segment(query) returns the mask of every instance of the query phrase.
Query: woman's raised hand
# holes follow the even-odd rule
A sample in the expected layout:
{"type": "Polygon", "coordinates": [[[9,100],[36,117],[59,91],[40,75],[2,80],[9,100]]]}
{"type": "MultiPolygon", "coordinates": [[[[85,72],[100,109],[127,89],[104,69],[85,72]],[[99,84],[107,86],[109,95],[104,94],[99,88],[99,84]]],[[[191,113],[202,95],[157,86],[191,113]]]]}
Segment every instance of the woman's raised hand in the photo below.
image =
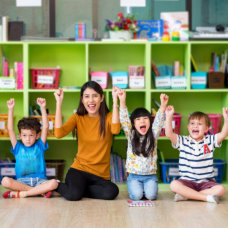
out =
{"type": "Polygon", "coordinates": [[[57,102],[58,103],[62,103],[64,95],[63,89],[58,89],[54,94],[55,98],[57,102]]]}

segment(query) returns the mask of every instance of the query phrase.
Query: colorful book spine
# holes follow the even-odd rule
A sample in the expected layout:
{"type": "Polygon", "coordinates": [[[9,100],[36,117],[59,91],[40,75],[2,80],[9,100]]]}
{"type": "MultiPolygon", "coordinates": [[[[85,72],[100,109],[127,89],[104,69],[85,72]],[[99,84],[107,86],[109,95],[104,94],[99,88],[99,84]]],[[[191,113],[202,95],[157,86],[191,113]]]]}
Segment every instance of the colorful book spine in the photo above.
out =
{"type": "Polygon", "coordinates": [[[75,39],[85,39],[86,37],[86,24],[84,23],[76,23],[75,26],[75,39]]]}
{"type": "Polygon", "coordinates": [[[17,89],[23,89],[23,62],[17,62],[17,70],[16,74],[17,78],[17,89]]]}
{"type": "Polygon", "coordinates": [[[4,75],[2,75],[8,77],[9,75],[8,63],[6,60],[4,63],[4,75]]]}

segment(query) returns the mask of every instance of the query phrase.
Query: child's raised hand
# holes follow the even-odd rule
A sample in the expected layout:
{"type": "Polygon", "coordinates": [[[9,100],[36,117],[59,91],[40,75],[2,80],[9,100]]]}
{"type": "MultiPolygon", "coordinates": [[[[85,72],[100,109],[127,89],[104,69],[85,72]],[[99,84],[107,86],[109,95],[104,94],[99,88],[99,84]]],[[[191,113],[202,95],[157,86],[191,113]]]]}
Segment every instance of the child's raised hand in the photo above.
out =
{"type": "Polygon", "coordinates": [[[119,89],[118,95],[120,102],[124,102],[125,104],[126,98],[126,90],[122,89],[119,89]]]}
{"type": "Polygon", "coordinates": [[[117,100],[118,96],[118,91],[119,93],[120,88],[118,88],[118,87],[114,85],[112,89],[112,95],[113,99],[117,100]]]}
{"type": "Polygon", "coordinates": [[[168,102],[169,98],[168,95],[164,94],[161,94],[160,97],[161,104],[160,109],[161,112],[165,112],[168,102]]]}
{"type": "Polygon", "coordinates": [[[224,108],[223,109],[223,114],[224,120],[228,120],[228,108],[226,107],[224,108]]]}
{"type": "Polygon", "coordinates": [[[12,99],[8,100],[7,103],[8,109],[12,110],[13,109],[15,105],[15,101],[13,97],[12,99]]]}
{"type": "Polygon", "coordinates": [[[174,113],[174,107],[170,105],[166,108],[166,111],[165,109],[166,117],[172,117],[174,113]]]}
{"type": "Polygon", "coordinates": [[[44,98],[37,98],[36,102],[40,107],[41,108],[45,108],[46,106],[46,99],[44,98]]]}
{"type": "Polygon", "coordinates": [[[62,102],[64,95],[63,89],[61,89],[57,90],[54,94],[55,98],[57,102],[62,102]]]}

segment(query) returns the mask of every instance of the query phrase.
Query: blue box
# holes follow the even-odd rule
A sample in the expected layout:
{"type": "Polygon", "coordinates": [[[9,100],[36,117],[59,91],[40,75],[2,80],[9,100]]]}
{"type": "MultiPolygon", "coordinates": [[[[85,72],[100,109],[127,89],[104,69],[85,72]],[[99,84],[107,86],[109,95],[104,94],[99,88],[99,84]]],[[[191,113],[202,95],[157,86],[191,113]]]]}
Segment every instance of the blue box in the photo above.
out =
{"type": "Polygon", "coordinates": [[[207,72],[192,72],[191,75],[191,88],[194,89],[205,89],[207,85],[207,72]]]}
{"type": "Polygon", "coordinates": [[[186,76],[172,76],[171,79],[171,88],[174,89],[186,89],[186,84],[187,86],[186,82],[187,78],[186,80],[186,76]]]}
{"type": "MultiPolygon", "coordinates": [[[[169,183],[174,180],[179,178],[179,170],[178,166],[179,164],[179,160],[177,159],[165,159],[165,162],[160,162],[162,174],[162,179],[163,183],[169,183]]],[[[225,163],[223,160],[219,159],[214,159],[214,176],[216,180],[217,183],[222,183],[223,173],[223,171],[225,163]]]]}
{"type": "Polygon", "coordinates": [[[112,78],[112,84],[114,87],[114,85],[122,89],[126,89],[128,86],[128,72],[122,71],[118,71],[114,72],[110,72],[110,74],[112,78]]]}

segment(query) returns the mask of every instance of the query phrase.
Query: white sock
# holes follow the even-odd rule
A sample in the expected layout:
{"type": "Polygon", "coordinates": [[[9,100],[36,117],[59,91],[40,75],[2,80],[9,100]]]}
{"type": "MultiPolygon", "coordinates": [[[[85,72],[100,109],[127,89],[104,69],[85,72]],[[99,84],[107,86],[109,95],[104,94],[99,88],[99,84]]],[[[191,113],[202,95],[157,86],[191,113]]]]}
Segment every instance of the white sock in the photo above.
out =
{"type": "Polygon", "coordinates": [[[219,197],[216,195],[207,195],[207,202],[215,203],[219,203],[219,197]]]}
{"type": "Polygon", "coordinates": [[[189,200],[187,198],[182,196],[182,195],[176,193],[174,197],[174,201],[176,202],[180,201],[184,201],[189,200]]]}

